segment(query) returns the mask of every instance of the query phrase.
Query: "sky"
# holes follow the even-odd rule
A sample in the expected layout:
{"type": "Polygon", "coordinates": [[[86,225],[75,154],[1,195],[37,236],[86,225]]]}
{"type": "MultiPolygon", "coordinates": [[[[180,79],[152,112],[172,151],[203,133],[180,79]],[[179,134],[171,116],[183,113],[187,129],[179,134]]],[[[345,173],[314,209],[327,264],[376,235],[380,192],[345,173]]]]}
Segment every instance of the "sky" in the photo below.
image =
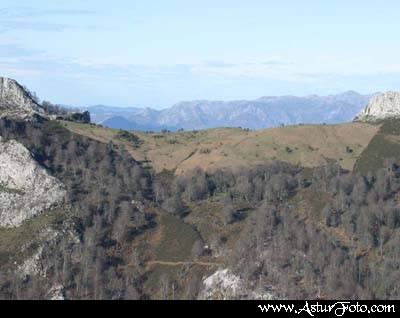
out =
{"type": "Polygon", "coordinates": [[[204,0],[200,1],[188,0],[132,0],[128,1],[78,0],[0,0],[0,76],[14,78],[34,91],[41,99],[66,105],[83,106],[102,104],[108,105],[164,108],[180,101],[205,99],[218,100],[256,99],[262,96],[285,95],[334,94],[350,90],[366,93],[388,90],[400,90],[400,20],[398,16],[400,2],[396,0],[377,1],[371,0],[324,1],[316,0],[246,0],[204,0]]]}

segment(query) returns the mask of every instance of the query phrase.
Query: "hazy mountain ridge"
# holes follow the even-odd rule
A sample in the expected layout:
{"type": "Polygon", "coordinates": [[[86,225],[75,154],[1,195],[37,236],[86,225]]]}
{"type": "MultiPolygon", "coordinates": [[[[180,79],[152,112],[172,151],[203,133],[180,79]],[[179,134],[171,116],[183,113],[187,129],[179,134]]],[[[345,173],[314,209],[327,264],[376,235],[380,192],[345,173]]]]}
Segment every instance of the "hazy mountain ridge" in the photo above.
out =
{"type": "Polygon", "coordinates": [[[257,129],[275,127],[282,124],[289,125],[305,123],[315,124],[320,123],[326,123],[330,124],[351,121],[369,101],[372,95],[362,95],[353,91],[349,91],[341,94],[325,96],[311,95],[303,97],[291,96],[276,96],[264,97],[251,101],[247,100],[231,101],[211,101],[205,100],[180,102],[167,109],[159,110],[148,108],[123,108],[103,106],[88,107],[94,121],[110,128],[116,128],[142,130],[158,130],[165,129],[176,130],[181,128],[188,129],[203,129],[219,127],[239,127],[257,129]]]}

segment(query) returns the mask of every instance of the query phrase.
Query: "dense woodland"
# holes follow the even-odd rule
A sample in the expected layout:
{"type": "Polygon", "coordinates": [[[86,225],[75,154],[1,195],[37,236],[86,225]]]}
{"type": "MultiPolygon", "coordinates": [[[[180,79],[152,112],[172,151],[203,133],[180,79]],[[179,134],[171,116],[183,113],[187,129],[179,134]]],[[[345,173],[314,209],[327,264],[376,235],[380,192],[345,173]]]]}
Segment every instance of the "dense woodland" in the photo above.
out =
{"type": "Polygon", "coordinates": [[[219,193],[224,193],[224,218],[227,224],[234,222],[246,222],[236,246],[229,256],[229,262],[240,276],[245,277],[252,286],[279,286],[276,291],[291,298],[377,298],[381,299],[396,298],[400,296],[396,281],[400,274],[400,249],[399,245],[400,209],[398,202],[400,186],[400,168],[394,162],[388,161],[387,168],[379,170],[375,175],[359,176],[343,170],[334,163],[309,171],[281,163],[275,163],[253,168],[244,168],[235,172],[221,170],[209,175],[199,169],[186,176],[176,178],[166,192],[161,185],[156,185],[155,200],[162,200],[166,210],[180,214],[185,212],[184,202],[188,200],[202,200],[219,193]],[[322,209],[311,215],[312,203],[303,210],[296,204],[295,196],[305,191],[316,197],[321,197],[322,209]],[[234,208],[236,202],[244,201],[252,203],[255,209],[245,220],[234,208]]]}
{"type": "MultiPolygon", "coordinates": [[[[310,183],[314,195],[324,195],[327,201],[320,214],[314,217],[304,217],[299,210],[298,206],[294,205],[287,199],[293,186],[290,176],[281,176],[285,185],[279,189],[285,198],[276,200],[265,199],[256,211],[249,219],[233,254],[232,260],[238,271],[246,275],[249,280],[262,284],[269,283],[273,286],[280,286],[283,293],[292,298],[308,297],[313,298],[376,298],[383,299],[400,297],[396,281],[399,276],[399,243],[400,209],[396,198],[400,185],[400,180],[396,165],[392,165],[386,169],[379,171],[376,176],[362,177],[343,172],[338,167],[330,166],[315,170],[310,183]]],[[[299,183],[296,190],[300,190],[299,183]]]]}
{"type": "Polygon", "coordinates": [[[308,169],[279,162],[270,162],[263,165],[232,170],[222,169],[211,173],[198,169],[179,177],[169,172],[158,174],[143,168],[127,154],[126,150],[111,143],[104,144],[71,133],[56,122],[46,121],[33,123],[19,122],[2,119],[0,123],[0,136],[20,141],[30,150],[37,161],[67,186],[70,212],[61,223],[60,228],[70,221],[79,238],[79,244],[73,242],[67,237],[48,250],[49,276],[45,279],[38,277],[21,277],[0,273],[0,298],[44,298],[49,287],[56,282],[65,286],[67,298],[141,299],[150,297],[142,288],[146,275],[142,259],[130,246],[132,240],[157,227],[155,213],[169,213],[183,219],[191,213],[190,204],[218,197],[223,207],[221,211],[224,223],[227,227],[240,222],[243,228],[234,246],[226,255],[226,265],[248,282],[250,287],[273,288],[278,296],[292,298],[400,298],[397,281],[400,276],[400,207],[398,203],[400,184],[400,168],[395,162],[387,160],[385,169],[364,176],[342,170],[335,162],[328,162],[320,168],[308,169]],[[236,208],[242,201],[253,208],[244,214],[236,208]],[[299,198],[308,197],[308,203],[301,205],[299,198]]]}
{"type": "MultiPolygon", "coordinates": [[[[122,149],[118,149],[112,144],[104,144],[73,134],[54,121],[46,121],[34,123],[18,122],[4,119],[0,120],[0,135],[7,139],[15,139],[24,144],[32,153],[35,159],[53,175],[63,181],[67,188],[70,220],[66,217],[59,226],[63,228],[70,222],[81,243],[75,244],[67,238],[48,249],[49,257],[45,260],[52,274],[50,281],[61,282],[66,286],[68,298],[138,298],[140,294],[135,288],[135,280],[140,278],[136,266],[123,272],[118,271],[121,265],[131,263],[136,256],[130,250],[126,253],[123,249],[133,238],[154,225],[152,213],[145,211],[142,206],[133,205],[131,201],[144,202],[151,199],[151,186],[148,174],[122,149]]],[[[24,278],[12,277],[3,272],[2,278],[1,298],[40,298],[45,297],[51,284],[37,277],[24,278]]]]}

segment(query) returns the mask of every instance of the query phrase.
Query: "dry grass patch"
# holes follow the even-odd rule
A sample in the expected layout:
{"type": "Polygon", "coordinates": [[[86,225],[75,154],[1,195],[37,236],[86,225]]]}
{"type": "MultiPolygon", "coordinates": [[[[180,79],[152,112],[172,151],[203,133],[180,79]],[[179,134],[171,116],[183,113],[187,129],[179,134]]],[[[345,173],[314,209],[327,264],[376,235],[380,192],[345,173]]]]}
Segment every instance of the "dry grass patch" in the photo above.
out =
{"type": "Polygon", "coordinates": [[[237,128],[221,128],[204,130],[192,132],[158,133],[151,134],[140,132],[134,132],[139,137],[141,144],[136,148],[121,140],[115,138],[118,131],[97,126],[66,122],[65,126],[75,132],[103,142],[113,141],[117,144],[124,144],[129,153],[138,161],[147,160],[155,171],[159,172],[165,169],[181,174],[198,167],[208,170],[227,167],[229,168],[266,162],[270,160],[279,160],[308,167],[315,167],[329,159],[336,159],[344,169],[352,170],[355,162],[361,153],[376,134],[380,126],[360,122],[335,125],[313,125],[291,126],[268,129],[257,131],[248,131],[237,128]]]}

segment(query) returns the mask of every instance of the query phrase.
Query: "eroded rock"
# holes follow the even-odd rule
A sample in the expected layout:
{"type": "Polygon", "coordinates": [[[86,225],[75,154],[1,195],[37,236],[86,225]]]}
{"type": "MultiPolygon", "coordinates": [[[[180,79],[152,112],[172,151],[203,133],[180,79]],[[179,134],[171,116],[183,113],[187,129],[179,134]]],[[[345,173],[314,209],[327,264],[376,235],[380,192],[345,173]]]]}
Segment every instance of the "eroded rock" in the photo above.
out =
{"type": "Polygon", "coordinates": [[[369,103],[365,108],[355,119],[359,121],[374,121],[387,118],[391,118],[400,117],[400,92],[389,91],[375,96],[371,99],[369,103]]]}
{"type": "Polygon", "coordinates": [[[0,77],[0,117],[5,117],[23,119],[28,119],[33,117],[36,115],[45,116],[45,112],[40,106],[32,97],[30,93],[14,80],[2,77],[0,77]]]}
{"type": "Polygon", "coordinates": [[[254,288],[254,286],[249,286],[249,282],[248,282],[232,272],[229,268],[225,269],[220,269],[210,276],[205,278],[203,281],[204,286],[199,295],[199,299],[208,300],[215,300],[220,299],[224,300],[247,299],[255,299],[270,300],[276,298],[274,294],[269,291],[258,288],[254,288]]]}
{"type": "Polygon", "coordinates": [[[32,157],[28,149],[21,144],[13,140],[6,141],[0,136],[0,227],[16,227],[22,224],[22,222],[35,216],[63,202],[66,194],[63,184],[53,177],[48,174],[46,170],[37,163],[32,157]]]}

